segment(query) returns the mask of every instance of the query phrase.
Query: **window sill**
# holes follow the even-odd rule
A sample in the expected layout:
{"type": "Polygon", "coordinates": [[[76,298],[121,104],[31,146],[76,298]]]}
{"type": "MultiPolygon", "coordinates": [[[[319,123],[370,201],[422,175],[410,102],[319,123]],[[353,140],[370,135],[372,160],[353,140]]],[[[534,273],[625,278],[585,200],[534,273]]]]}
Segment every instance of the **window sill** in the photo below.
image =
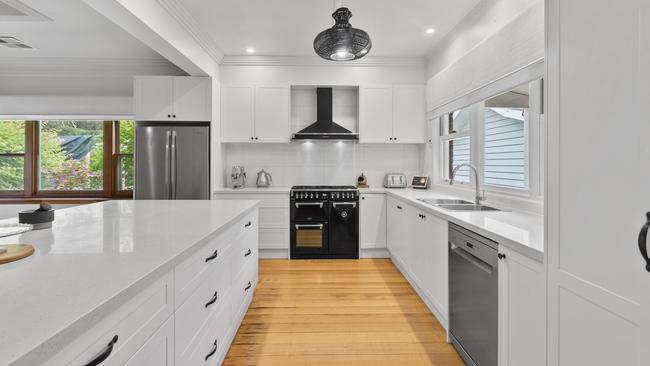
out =
{"type": "MultiPolygon", "coordinates": [[[[103,198],[64,198],[58,197],[54,198],[40,197],[34,198],[0,198],[0,205],[5,204],[39,204],[45,202],[52,204],[87,204],[107,201],[111,199],[103,198]]],[[[110,198],[113,199],[128,199],[126,198],[110,198]]]]}

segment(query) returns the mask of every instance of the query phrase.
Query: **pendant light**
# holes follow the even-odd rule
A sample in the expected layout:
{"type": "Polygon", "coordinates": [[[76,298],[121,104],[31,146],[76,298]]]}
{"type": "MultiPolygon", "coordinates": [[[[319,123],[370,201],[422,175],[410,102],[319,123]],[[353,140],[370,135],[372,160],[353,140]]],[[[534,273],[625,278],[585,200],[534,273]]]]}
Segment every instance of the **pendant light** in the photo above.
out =
{"type": "Polygon", "coordinates": [[[348,8],[340,7],[340,0],[336,9],[332,15],[335,21],[335,25],[331,28],[325,30],[318,34],[314,40],[313,45],[315,52],[323,59],[335,61],[348,61],[358,59],[364,56],[370,51],[372,44],[368,33],[360,29],[353,28],[349,22],[352,15],[348,8]]]}

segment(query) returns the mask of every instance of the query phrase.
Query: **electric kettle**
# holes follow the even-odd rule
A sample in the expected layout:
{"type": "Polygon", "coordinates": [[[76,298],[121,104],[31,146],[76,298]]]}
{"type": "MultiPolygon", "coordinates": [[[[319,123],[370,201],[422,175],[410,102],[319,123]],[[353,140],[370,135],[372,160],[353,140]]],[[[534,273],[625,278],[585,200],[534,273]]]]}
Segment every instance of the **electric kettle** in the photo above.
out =
{"type": "Polygon", "coordinates": [[[257,173],[257,177],[256,182],[257,187],[268,187],[270,186],[272,182],[272,175],[263,169],[257,173]]]}

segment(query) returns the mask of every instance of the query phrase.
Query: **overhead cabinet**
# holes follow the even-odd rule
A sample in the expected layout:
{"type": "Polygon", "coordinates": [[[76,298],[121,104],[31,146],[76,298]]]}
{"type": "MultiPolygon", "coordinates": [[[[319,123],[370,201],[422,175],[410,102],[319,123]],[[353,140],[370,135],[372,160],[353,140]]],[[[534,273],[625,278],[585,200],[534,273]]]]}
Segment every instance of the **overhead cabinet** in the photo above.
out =
{"type": "Polygon", "coordinates": [[[290,141],[290,89],[288,84],[224,84],[221,90],[221,141],[228,143],[261,142],[278,143],[290,141]]]}
{"type": "Polygon", "coordinates": [[[161,76],[140,76],[134,78],[134,116],[136,121],[164,121],[187,122],[203,122],[212,120],[211,79],[207,77],[183,77],[161,76]]]}
{"type": "Polygon", "coordinates": [[[360,142],[365,143],[426,143],[426,110],[425,89],[424,85],[367,85],[360,87],[359,96],[359,126],[360,142]]]}

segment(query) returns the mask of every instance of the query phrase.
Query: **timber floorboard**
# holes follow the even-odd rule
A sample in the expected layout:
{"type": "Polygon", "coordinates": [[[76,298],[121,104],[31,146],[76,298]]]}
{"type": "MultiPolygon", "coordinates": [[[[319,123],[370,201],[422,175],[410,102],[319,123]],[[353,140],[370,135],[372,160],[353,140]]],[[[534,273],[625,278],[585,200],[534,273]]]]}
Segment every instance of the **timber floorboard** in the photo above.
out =
{"type": "Polygon", "coordinates": [[[303,365],[412,365],[465,366],[451,344],[446,343],[446,332],[407,281],[389,259],[362,259],[358,260],[259,260],[259,282],[250,307],[224,361],[224,365],[280,365],[284,366],[303,365]]]}

